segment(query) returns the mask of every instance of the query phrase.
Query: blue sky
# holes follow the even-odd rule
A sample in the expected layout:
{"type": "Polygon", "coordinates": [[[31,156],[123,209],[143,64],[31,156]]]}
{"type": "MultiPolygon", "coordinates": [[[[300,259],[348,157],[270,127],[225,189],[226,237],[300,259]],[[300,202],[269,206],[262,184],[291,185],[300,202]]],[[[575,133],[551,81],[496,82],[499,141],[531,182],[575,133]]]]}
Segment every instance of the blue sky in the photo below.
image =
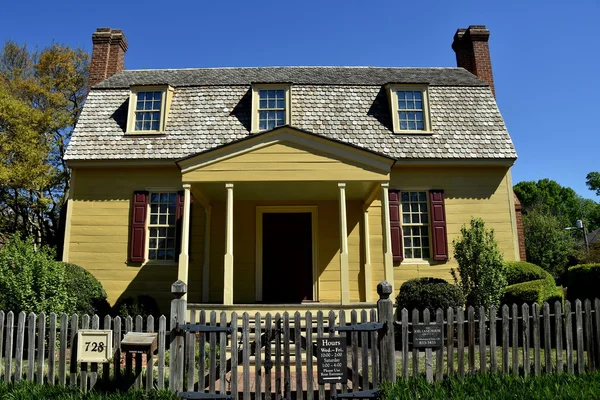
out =
{"type": "Polygon", "coordinates": [[[584,184],[587,172],[600,170],[600,126],[596,121],[600,111],[600,43],[597,26],[600,15],[600,4],[597,0],[577,1],[427,1],[408,2],[404,1],[232,1],[53,1],[6,1],[0,14],[0,38],[42,47],[54,41],[91,50],[91,34],[98,27],[123,28],[129,43],[125,66],[130,69],[241,66],[303,65],[438,66],[455,66],[455,56],[450,47],[455,29],[473,24],[484,24],[491,30],[490,47],[498,103],[520,157],[513,169],[513,181],[535,180],[547,177],[573,188],[581,195],[599,200],[584,184]]]}

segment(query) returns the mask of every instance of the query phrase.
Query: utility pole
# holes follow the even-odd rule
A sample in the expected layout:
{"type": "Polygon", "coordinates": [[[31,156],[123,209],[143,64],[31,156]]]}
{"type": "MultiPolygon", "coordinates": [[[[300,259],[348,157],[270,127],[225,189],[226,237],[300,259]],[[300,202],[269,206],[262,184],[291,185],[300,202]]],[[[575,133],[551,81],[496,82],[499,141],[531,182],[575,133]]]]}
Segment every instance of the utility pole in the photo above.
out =
{"type": "Polygon", "coordinates": [[[583,239],[586,251],[586,253],[589,253],[589,245],[588,241],[587,234],[583,220],[577,220],[576,223],[577,228],[581,229],[583,234],[583,239]]]}

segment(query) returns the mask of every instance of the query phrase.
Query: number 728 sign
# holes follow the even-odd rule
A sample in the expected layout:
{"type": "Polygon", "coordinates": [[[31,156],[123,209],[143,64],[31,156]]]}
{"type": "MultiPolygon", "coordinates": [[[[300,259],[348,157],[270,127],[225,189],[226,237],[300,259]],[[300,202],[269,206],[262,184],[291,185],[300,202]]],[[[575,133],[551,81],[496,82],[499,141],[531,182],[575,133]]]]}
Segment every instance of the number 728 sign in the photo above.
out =
{"type": "Polygon", "coordinates": [[[94,330],[84,329],[78,331],[77,344],[77,361],[80,362],[99,362],[97,363],[108,362],[113,356],[112,342],[113,334],[112,330],[94,330]]]}

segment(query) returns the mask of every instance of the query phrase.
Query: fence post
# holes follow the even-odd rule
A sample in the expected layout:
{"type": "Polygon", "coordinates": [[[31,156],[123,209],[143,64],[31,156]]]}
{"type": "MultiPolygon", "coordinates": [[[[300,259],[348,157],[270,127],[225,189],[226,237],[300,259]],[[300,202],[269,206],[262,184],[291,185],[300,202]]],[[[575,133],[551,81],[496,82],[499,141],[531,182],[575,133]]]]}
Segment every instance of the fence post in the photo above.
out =
{"type": "Polygon", "coordinates": [[[187,300],[183,297],[187,291],[187,286],[182,280],[178,280],[172,284],[171,290],[175,298],[171,302],[170,329],[170,336],[169,334],[170,346],[169,381],[169,389],[174,392],[179,392],[183,391],[184,379],[184,334],[178,330],[178,326],[185,323],[187,307],[187,300]]]}
{"type": "Polygon", "coordinates": [[[380,298],[377,302],[378,314],[379,322],[384,323],[384,327],[380,334],[382,335],[379,340],[380,348],[380,362],[381,380],[393,383],[396,383],[396,369],[394,353],[395,349],[394,336],[394,313],[392,300],[389,298],[392,293],[392,285],[388,282],[384,280],[377,285],[377,292],[380,298]]]}

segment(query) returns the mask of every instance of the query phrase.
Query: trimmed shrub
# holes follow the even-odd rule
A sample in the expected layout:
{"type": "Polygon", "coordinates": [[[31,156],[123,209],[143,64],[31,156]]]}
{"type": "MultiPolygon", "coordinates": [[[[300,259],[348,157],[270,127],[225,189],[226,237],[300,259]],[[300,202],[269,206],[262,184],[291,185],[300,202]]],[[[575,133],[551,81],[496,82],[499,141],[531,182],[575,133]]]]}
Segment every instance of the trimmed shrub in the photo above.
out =
{"type": "Polygon", "coordinates": [[[156,301],[153,297],[146,295],[140,295],[135,298],[131,297],[126,297],[118,300],[113,307],[111,313],[115,316],[120,316],[123,318],[130,316],[134,317],[138,315],[145,317],[151,315],[156,316],[160,315],[160,310],[156,301]]]}
{"type": "Polygon", "coordinates": [[[41,312],[70,313],[74,310],[74,299],[69,290],[65,275],[65,268],[61,263],[54,260],[54,253],[51,248],[44,246],[36,248],[32,239],[23,240],[18,235],[14,235],[7,244],[0,249],[0,310],[18,312],[22,311],[37,313],[41,312]]]}
{"type": "Polygon", "coordinates": [[[69,293],[74,297],[75,303],[74,313],[92,315],[97,314],[101,316],[108,314],[110,311],[110,306],[107,300],[107,295],[100,282],[89,272],[83,268],[73,264],[64,263],[66,277],[69,293]]]}
{"type": "Polygon", "coordinates": [[[507,264],[506,274],[507,284],[510,285],[527,282],[535,280],[545,279],[547,276],[547,272],[540,267],[532,263],[521,261],[510,261],[505,263],[507,264]]]}
{"type": "Polygon", "coordinates": [[[545,302],[553,303],[558,300],[562,302],[564,299],[562,287],[556,285],[555,281],[552,275],[540,267],[534,264],[526,262],[507,262],[507,279],[509,286],[505,287],[501,301],[504,304],[516,304],[520,305],[526,303],[528,304],[537,303],[541,305],[545,302]]]}
{"type": "Polygon", "coordinates": [[[399,312],[404,308],[410,311],[415,309],[423,310],[427,307],[432,313],[439,308],[446,310],[449,307],[464,306],[464,295],[459,287],[439,278],[425,277],[427,278],[418,278],[407,281],[401,286],[399,294],[396,299],[399,312]]]}
{"type": "Polygon", "coordinates": [[[573,301],[578,298],[582,300],[600,298],[600,264],[581,264],[568,269],[568,287],[567,292],[569,300],[573,301]]]}

